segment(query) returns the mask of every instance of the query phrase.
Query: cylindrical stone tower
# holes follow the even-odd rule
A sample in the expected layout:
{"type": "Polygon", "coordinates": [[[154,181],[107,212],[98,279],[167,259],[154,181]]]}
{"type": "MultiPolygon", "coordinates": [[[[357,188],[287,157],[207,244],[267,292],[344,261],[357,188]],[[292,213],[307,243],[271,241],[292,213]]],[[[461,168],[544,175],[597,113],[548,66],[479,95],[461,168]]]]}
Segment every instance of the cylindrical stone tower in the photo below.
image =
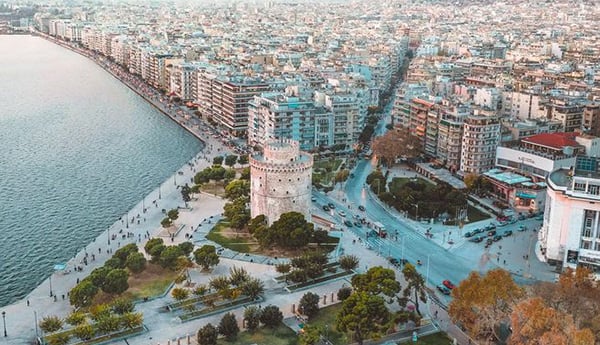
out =
{"type": "Polygon", "coordinates": [[[265,145],[263,155],[257,155],[250,158],[251,180],[251,214],[253,218],[261,214],[266,216],[269,225],[278,220],[281,214],[294,211],[304,214],[305,218],[310,221],[310,213],[312,176],[313,156],[299,150],[299,145],[297,141],[283,139],[270,142],[265,145]]]}

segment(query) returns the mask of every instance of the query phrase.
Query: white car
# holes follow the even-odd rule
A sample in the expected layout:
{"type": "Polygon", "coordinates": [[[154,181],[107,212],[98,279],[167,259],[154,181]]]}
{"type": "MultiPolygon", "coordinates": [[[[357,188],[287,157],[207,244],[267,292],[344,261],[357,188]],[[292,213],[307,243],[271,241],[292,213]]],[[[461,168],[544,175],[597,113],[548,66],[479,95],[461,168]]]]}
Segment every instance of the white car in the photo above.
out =
{"type": "Polygon", "coordinates": [[[346,217],[346,213],[344,211],[340,211],[338,214],[342,217],[346,217]]]}

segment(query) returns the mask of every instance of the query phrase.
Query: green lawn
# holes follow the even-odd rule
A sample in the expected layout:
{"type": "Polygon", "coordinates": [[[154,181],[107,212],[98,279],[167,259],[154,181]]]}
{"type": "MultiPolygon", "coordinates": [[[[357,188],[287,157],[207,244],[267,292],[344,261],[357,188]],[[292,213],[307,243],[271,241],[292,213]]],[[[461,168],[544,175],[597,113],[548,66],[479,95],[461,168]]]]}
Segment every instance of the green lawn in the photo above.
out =
{"type": "Polygon", "coordinates": [[[247,345],[251,344],[264,345],[294,345],[298,344],[298,338],[297,334],[285,325],[281,324],[278,328],[274,329],[263,327],[252,333],[247,331],[239,333],[235,341],[227,341],[223,339],[218,340],[217,345],[247,345]]]}
{"type": "Polygon", "coordinates": [[[389,183],[388,187],[391,193],[394,194],[397,192],[400,187],[407,183],[411,181],[418,181],[424,183],[430,188],[435,186],[434,184],[427,180],[419,177],[415,178],[396,177],[392,179],[393,180],[389,183]]]}
{"type": "Polygon", "coordinates": [[[452,344],[452,341],[443,333],[435,333],[437,334],[433,334],[419,338],[417,342],[413,344],[412,340],[406,341],[401,343],[401,344],[405,344],[428,345],[448,345],[452,344]]]}
{"type": "Polygon", "coordinates": [[[351,343],[346,334],[338,332],[335,326],[337,314],[341,309],[342,305],[343,304],[339,303],[334,305],[323,308],[320,309],[318,314],[310,320],[309,320],[308,324],[315,327],[322,327],[323,329],[327,329],[327,338],[335,345],[345,345],[351,343]]]}
{"type": "MultiPolygon", "coordinates": [[[[467,224],[477,222],[482,220],[489,219],[491,216],[470,205],[468,207],[468,222],[464,223],[467,224]]],[[[451,221],[444,223],[447,225],[455,225],[455,221],[451,221]]]]}
{"type": "Polygon", "coordinates": [[[330,185],[335,177],[336,172],[342,163],[342,159],[337,159],[333,160],[319,160],[314,162],[313,167],[313,175],[321,180],[321,185],[330,185]],[[329,170],[329,172],[326,171],[329,170]]]}
{"type": "Polygon", "coordinates": [[[230,228],[228,226],[228,222],[224,221],[220,221],[215,225],[211,231],[207,234],[206,239],[213,241],[217,243],[226,248],[236,251],[240,252],[245,253],[251,252],[250,244],[256,243],[253,239],[249,239],[246,237],[239,236],[237,237],[230,237],[222,235],[220,231],[230,231],[230,228]]]}
{"type": "Polygon", "coordinates": [[[314,162],[313,167],[314,170],[321,169],[327,169],[329,166],[331,171],[336,171],[339,167],[341,165],[342,161],[341,159],[337,159],[331,160],[328,159],[324,160],[319,160],[314,162]]]}

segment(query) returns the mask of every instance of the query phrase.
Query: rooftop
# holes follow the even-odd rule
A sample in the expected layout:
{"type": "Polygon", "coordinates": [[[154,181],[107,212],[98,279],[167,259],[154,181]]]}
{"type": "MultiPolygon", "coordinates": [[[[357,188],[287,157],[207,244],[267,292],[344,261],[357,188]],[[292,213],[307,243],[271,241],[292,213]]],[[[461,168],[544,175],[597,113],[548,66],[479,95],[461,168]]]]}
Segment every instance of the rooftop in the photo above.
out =
{"type": "Polygon", "coordinates": [[[581,145],[574,139],[579,134],[572,132],[566,133],[544,133],[538,134],[521,139],[522,142],[527,143],[535,144],[552,148],[558,149],[562,149],[569,146],[574,148],[581,145]]]}

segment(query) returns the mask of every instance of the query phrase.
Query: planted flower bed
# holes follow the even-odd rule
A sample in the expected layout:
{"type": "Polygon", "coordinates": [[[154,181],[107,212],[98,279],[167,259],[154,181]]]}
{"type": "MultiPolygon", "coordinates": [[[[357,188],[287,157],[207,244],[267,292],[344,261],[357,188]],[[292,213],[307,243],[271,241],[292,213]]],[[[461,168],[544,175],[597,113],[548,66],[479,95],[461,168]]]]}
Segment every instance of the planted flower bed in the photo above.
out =
{"type": "Polygon", "coordinates": [[[309,281],[291,285],[287,286],[286,289],[290,292],[292,292],[309,287],[313,285],[321,283],[326,281],[331,280],[337,279],[342,277],[354,274],[350,269],[349,271],[343,271],[332,274],[322,276],[315,279],[309,281]]]}
{"type": "Polygon", "coordinates": [[[206,315],[215,313],[223,311],[248,303],[253,303],[258,302],[264,300],[261,298],[254,300],[249,297],[245,296],[241,296],[236,299],[232,300],[224,300],[214,304],[214,306],[206,306],[205,308],[180,315],[179,318],[182,322],[184,322],[202,317],[206,315]]]}

